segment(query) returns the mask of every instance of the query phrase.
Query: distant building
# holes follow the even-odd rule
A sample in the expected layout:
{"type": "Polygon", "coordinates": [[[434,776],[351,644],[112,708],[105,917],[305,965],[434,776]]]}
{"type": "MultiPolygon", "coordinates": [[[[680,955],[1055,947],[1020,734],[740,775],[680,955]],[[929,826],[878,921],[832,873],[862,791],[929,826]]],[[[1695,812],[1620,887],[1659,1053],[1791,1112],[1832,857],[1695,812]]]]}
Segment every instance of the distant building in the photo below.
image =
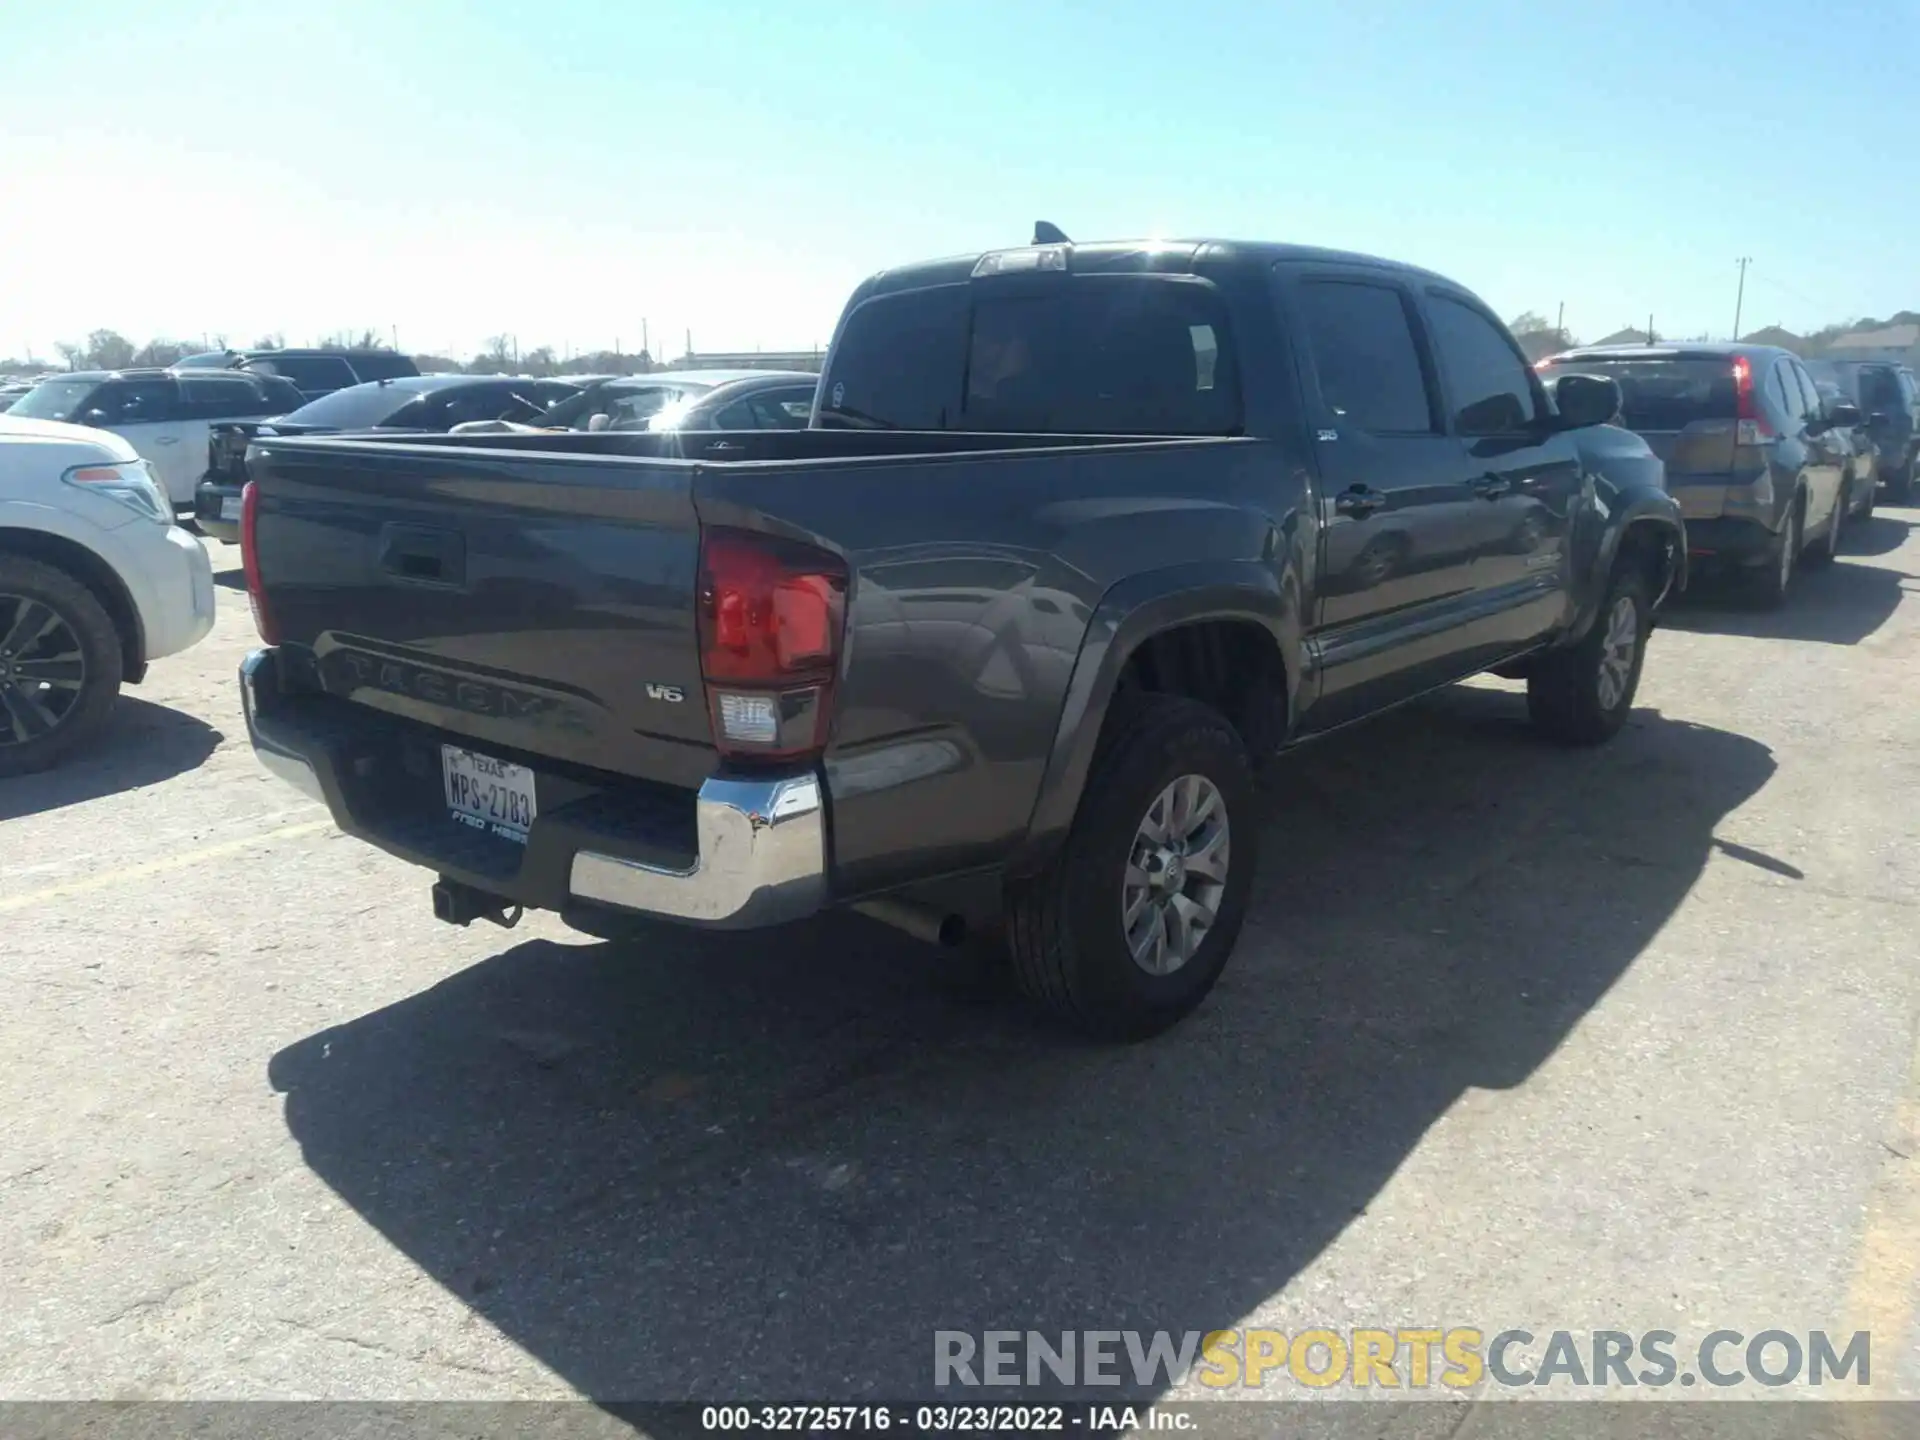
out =
{"type": "Polygon", "coordinates": [[[1848,360],[1885,360],[1908,364],[1920,363],[1920,324],[1909,323],[1843,333],[1832,340],[1824,353],[1826,358],[1848,360]]]}
{"type": "Polygon", "coordinates": [[[1591,343],[1604,346],[1619,345],[1644,345],[1650,343],[1649,335],[1646,330],[1629,328],[1618,331],[1591,343]]]}
{"type": "Polygon", "coordinates": [[[690,352],[668,363],[668,370],[714,369],[727,370],[738,369],[783,370],[816,374],[822,369],[824,354],[818,351],[796,352],[756,352],[735,353],[709,352],[690,352]]]}

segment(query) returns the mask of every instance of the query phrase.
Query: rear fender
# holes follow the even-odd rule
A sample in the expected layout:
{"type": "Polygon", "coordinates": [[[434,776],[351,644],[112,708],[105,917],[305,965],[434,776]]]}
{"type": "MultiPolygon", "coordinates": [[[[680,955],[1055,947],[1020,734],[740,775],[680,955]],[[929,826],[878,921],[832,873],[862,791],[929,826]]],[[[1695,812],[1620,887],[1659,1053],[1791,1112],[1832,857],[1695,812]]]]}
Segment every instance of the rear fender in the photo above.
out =
{"type": "Polygon", "coordinates": [[[1286,729],[1292,726],[1302,643],[1298,589],[1290,580],[1285,586],[1268,565],[1255,561],[1213,562],[1170,567],[1127,578],[1108,591],[1096,608],[1076,660],[1024,845],[1010,864],[1015,873],[1032,873],[1057,849],[1072,825],[1107,715],[1127,663],[1139,647],[1154,636],[1182,626],[1209,621],[1253,622],[1274,638],[1286,676],[1286,729]]]}

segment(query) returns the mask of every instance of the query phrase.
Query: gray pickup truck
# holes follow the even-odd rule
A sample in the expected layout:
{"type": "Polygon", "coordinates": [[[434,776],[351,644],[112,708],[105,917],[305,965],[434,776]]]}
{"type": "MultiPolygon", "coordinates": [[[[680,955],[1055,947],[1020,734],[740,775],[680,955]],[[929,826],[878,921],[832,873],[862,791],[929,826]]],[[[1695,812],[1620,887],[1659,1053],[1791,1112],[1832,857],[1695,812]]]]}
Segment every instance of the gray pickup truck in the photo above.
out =
{"type": "Polygon", "coordinates": [[[1249,901],[1262,826],[1252,772],[1275,752],[1481,670],[1523,678],[1537,727],[1575,745],[1605,741],[1627,718],[1657,607],[1686,578],[1684,526],[1649,447],[1610,421],[1620,397],[1610,379],[1570,375],[1551,394],[1483,303],[1434,273],[1360,256],[1284,245],[1155,242],[1035,245],[887,270],[859,287],[838,323],[808,429],[783,432],[427,436],[398,440],[261,437],[250,450],[242,536],[248,589],[265,643],[241,671],[250,739],[264,764],[326,803],[343,830],[436,873],[435,913],[458,924],[546,907],[587,933],[618,938],[652,922],[759,928],[846,906],[943,943],[984,922],[1003,935],[1022,989],[1071,1023],[1116,1039],[1156,1033],[1198,1005],[1227,963],[1249,901]]]}

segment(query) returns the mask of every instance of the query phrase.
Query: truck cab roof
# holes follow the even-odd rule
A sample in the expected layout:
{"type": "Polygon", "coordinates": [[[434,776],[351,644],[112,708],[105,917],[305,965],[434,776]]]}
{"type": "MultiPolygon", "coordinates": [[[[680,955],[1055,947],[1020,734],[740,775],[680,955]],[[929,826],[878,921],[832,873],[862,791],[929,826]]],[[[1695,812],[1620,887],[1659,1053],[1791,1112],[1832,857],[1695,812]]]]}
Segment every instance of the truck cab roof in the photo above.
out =
{"type": "Polygon", "coordinates": [[[981,275],[1044,268],[1078,274],[1151,272],[1182,274],[1241,265],[1264,269],[1284,261],[1362,266],[1412,275],[1443,284],[1445,277],[1409,264],[1360,253],[1279,242],[1252,242],[1222,239],[1145,239],[1018,246],[939,258],[886,269],[874,275],[857,290],[855,299],[932,285],[958,283],[981,275]],[[1062,257],[1058,262],[1036,263],[1025,258],[1049,251],[1062,257]]]}

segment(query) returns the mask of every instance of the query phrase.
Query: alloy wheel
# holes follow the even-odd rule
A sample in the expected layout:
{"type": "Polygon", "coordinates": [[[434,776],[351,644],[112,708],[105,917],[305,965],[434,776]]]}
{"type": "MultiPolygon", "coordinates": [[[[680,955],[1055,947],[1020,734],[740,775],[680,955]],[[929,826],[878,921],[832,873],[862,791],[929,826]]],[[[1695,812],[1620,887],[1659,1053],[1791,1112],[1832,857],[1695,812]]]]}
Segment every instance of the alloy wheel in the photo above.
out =
{"type": "Polygon", "coordinates": [[[1631,595],[1618,596],[1609,612],[1601,649],[1597,680],[1598,698],[1603,709],[1609,711],[1615,709],[1625,697],[1632,676],[1639,639],[1638,607],[1631,595]]]}
{"type": "Polygon", "coordinates": [[[1122,889],[1122,919],[1128,947],[1136,964],[1150,975],[1169,976],[1191,961],[1213,926],[1225,892],[1230,860],[1230,825],[1225,800],[1217,786],[1203,775],[1189,773],[1170,782],[1147,809],[1134,837],[1122,889]]]}
{"type": "Polygon", "coordinates": [[[0,593],[0,747],[23,745],[54,733],[77,708],[87,677],[87,663],[80,637],[71,623],[48,604],[32,597],[0,593]]]}

